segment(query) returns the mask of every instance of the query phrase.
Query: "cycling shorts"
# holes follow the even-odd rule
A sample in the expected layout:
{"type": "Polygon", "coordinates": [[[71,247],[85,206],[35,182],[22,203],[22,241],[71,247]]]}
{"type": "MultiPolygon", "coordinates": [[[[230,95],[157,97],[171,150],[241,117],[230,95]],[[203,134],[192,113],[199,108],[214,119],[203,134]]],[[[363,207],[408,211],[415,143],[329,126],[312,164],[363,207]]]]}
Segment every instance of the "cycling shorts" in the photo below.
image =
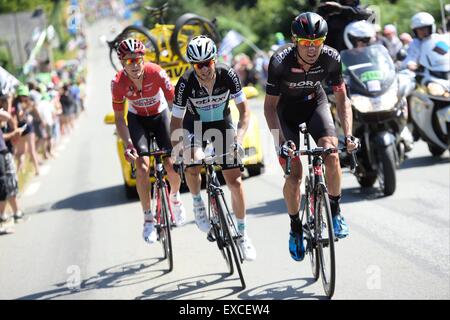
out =
{"type": "MultiPolygon", "coordinates": [[[[195,121],[190,117],[186,117],[183,126],[188,137],[184,137],[184,148],[200,147],[205,149],[207,145],[207,140],[211,141],[214,148],[214,155],[218,155],[230,152],[230,145],[234,143],[234,139],[236,132],[231,121],[221,121],[207,122],[195,121]]],[[[233,169],[239,167],[237,160],[230,156],[225,156],[216,162],[223,170],[233,169]]]]}
{"type": "Polygon", "coordinates": [[[280,103],[278,106],[278,115],[283,133],[287,140],[292,140],[296,145],[298,150],[299,142],[299,125],[302,123],[306,123],[308,131],[316,143],[317,144],[320,138],[327,136],[332,136],[336,137],[336,130],[331,112],[326,99],[322,97],[326,94],[319,94],[318,99],[314,99],[309,101],[293,104],[280,103]]]}
{"type": "Polygon", "coordinates": [[[162,112],[154,116],[139,116],[129,112],[127,115],[128,127],[133,144],[136,149],[139,156],[144,156],[149,155],[151,136],[155,136],[159,148],[168,150],[172,149],[170,137],[170,126],[168,109],[164,109],[162,112]]]}

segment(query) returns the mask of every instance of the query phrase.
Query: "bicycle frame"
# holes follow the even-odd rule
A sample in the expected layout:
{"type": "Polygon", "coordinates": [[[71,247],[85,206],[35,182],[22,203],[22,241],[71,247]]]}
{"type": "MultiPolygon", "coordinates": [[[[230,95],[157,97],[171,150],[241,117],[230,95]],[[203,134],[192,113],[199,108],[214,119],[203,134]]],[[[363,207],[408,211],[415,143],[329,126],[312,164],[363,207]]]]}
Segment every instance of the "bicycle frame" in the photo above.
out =
{"type": "MultiPolygon", "coordinates": [[[[224,200],[224,193],[222,189],[218,180],[216,171],[213,164],[202,163],[205,170],[206,184],[206,189],[208,196],[208,216],[211,223],[216,225],[220,223],[218,215],[218,211],[217,206],[216,197],[220,197],[224,200]]],[[[241,237],[233,220],[228,216],[230,211],[229,210],[227,203],[224,201],[223,202],[227,211],[225,214],[227,215],[227,221],[231,227],[235,240],[241,237]]]]}
{"type": "Polygon", "coordinates": [[[216,241],[221,252],[229,267],[229,275],[233,274],[234,270],[233,259],[238,271],[243,290],[246,286],[241,267],[243,260],[243,255],[238,245],[237,241],[241,236],[233,219],[225,199],[224,194],[217,177],[214,160],[221,158],[227,154],[222,155],[213,157],[209,156],[207,160],[202,159],[201,164],[205,170],[206,186],[206,190],[208,197],[208,217],[211,224],[211,229],[206,238],[211,242],[216,241]]]}
{"type": "MultiPolygon", "coordinates": [[[[164,170],[162,158],[164,156],[160,155],[161,156],[153,156],[154,164],[154,173],[155,181],[152,188],[153,192],[153,197],[151,197],[155,200],[156,208],[156,220],[158,226],[161,222],[161,216],[162,202],[161,195],[158,190],[165,192],[166,199],[169,199],[168,186],[164,176],[164,170]]],[[[175,221],[171,206],[170,201],[168,201],[168,207],[170,214],[170,219],[172,225],[175,221]]]]}
{"type": "MultiPolygon", "coordinates": [[[[334,242],[337,241],[334,235],[331,210],[328,192],[324,177],[324,161],[323,156],[344,151],[347,147],[341,148],[327,148],[319,147],[311,149],[310,142],[310,136],[304,123],[299,126],[300,132],[304,134],[304,146],[306,146],[306,150],[293,151],[293,155],[296,156],[308,155],[308,173],[305,182],[305,192],[300,207],[302,212],[301,221],[303,221],[306,213],[306,222],[301,224],[307,245],[306,250],[310,257],[314,280],[319,279],[319,270],[322,275],[322,281],[325,292],[330,299],[334,295],[336,274],[335,269],[335,253],[334,242]],[[329,255],[324,253],[325,249],[329,250],[329,255]],[[326,257],[329,257],[329,266],[326,262],[326,257]]],[[[287,175],[290,173],[291,157],[288,156],[285,171],[287,175]]],[[[355,170],[356,162],[354,152],[352,152],[351,163],[351,170],[355,170]]]]}

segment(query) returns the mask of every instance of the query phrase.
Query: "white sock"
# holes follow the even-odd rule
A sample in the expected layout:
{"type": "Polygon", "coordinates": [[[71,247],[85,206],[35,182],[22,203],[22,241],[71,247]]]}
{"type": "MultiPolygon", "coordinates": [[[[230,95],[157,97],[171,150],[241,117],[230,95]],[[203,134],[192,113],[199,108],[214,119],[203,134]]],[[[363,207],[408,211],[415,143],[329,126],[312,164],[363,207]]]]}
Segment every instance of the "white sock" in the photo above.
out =
{"type": "Polygon", "coordinates": [[[154,216],[152,212],[150,211],[152,210],[147,210],[149,211],[144,211],[144,221],[147,222],[153,222],[154,216]]]}
{"type": "Polygon", "coordinates": [[[246,236],[246,220],[245,218],[243,219],[236,218],[237,223],[237,227],[240,234],[244,236],[246,236]]]}
{"type": "Polygon", "coordinates": [[[200,204],[199,203],[203,202],[201,195],[201,193],[196,194],[198,195],[192,194],[192,195],[194,203],[200,204]]]}

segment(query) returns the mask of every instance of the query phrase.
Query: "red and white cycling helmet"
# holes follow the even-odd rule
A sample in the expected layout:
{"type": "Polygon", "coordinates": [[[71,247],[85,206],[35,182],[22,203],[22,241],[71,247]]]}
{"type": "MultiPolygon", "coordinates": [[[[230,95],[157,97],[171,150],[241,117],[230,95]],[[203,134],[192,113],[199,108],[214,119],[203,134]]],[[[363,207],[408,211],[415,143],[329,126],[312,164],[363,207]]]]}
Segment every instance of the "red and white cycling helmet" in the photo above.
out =
{"type": "Polygon", "coordinates": [[[127,54],[140,54],[144,55],[146,49],[143,43],[140,41],[136,39],[130,38],[128,38],[120,42],[117,49],[117,53],[118,57],[122,60],[127,54]]]}

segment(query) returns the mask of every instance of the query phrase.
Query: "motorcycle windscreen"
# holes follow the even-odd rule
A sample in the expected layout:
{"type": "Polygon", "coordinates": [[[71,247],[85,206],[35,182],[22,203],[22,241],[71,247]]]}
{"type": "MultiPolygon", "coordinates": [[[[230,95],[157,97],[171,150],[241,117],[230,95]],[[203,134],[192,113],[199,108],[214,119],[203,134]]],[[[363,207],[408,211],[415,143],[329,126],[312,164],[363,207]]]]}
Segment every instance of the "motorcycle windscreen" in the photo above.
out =
{"type": "Polygon", "coordinates": [[[378,96],[386,92],[391,86],[396,77],[395,66],[386,48],[377,44],[362,48],[357,48],[349,50],[345,50],[341,52],[341,59],[343,68],[343,72],[346,77],[351,94],[356,93],[373,97],[378,96]]]}

